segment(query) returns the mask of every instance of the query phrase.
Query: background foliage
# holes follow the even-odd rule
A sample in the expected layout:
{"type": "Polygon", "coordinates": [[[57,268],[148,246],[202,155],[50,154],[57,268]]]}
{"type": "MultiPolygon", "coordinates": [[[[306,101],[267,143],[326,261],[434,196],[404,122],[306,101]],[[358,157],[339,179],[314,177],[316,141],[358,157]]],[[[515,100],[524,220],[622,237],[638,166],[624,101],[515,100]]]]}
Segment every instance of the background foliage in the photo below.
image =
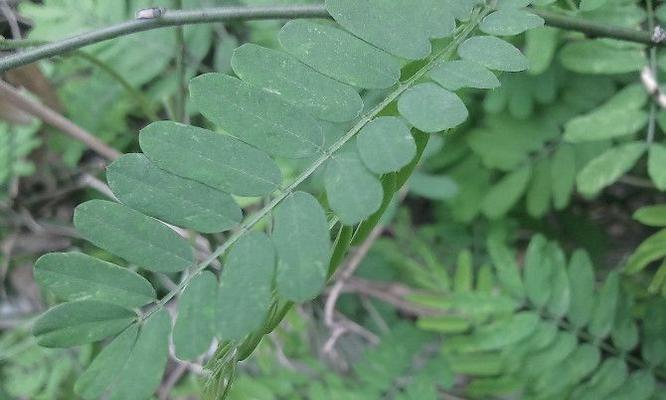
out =
{"type": "MultiPolygon", "coordinates": [[[[430,399],[449,398],[600,399],[661,399],[666,378],[666,171],[666,112],[646,83],[646,70],[657,82],[666,65],[663,51],[619,40],[596,38],[550,27],[521,7],[529,6],[608,25],[649,30],[666,20],[666,7],[635,0],[527,1],[503,0],[494,4],[500,11],[481,20],[473,38],[450,55],[463,60],[438,66],[419,80],[409,81],[426,63],[428,42],[436,54],[463,36],[460,30],[432,24],[421,14],[400,16],[388,6],[375,26],[349,1],[328,1],[343,28],[373,44],[373,52],[345,37],[347,46],[357,46],[362,68],[350,68],[302,50],[314,26],[333,27],[331,22],[256,21],[186,26],[180,36],[172,29],[153,30],[88,47],[3,77],[119,151],[130,154],[111,164],[78,141],[0,100],[0,162],[2,254],[0,258],[0,399],[56,399],[97,398],[108,389],[110,375],[121,383],[109,390],[112,398],[149,398],[192,398],[228,396],[232,399],[430,399]],[[267,218],[256,218],[252,234],[237,226],[243,216],[262,212],[271,199],[261,197],[277,189],[278,196],[320,157],[323,165],[267,218]],[[244,128],[271,111],[276,123],[296,131],[296,137],[267,142],[244,128]],[[221,262],[212,257],[209,272],[195,274],[190,266],[212,252],[220,242],[231,248],[221,262]],[[284,90],[297,64],[281,48],[312,67],[297,71],[313,90],[284,90]],[[343,141],[355,122],[379,105],[377,117],[359,132],[358,140],[343,141]],[[269,90],[271,100],[253,109],[255,93],[243,81],[269,90]],[[144,305],[180,293],[182,278],[190,285],[161,311],[144,305]],[[390,97],[397,79],[414,85],[397,99],[390,97]],[[186,241],[143,213],[181,227],[186,241]],[[224,169],[243,169],[244,179],[219,179],[224,169]],[[352,229],[358,223],[353,251],[342,261],[352,229]],[[398,35],[387,37],[381,29],[393,17],[398,35]],[[255,147],[219,139],[221,129],[255,147]],[[344,144],[333,160],[324,163],[329,147],[344,144]],[[326,290],[323,282],[341,260],[339,271],[326,290]],[[193,78],[186,103],[182,104],[183,82],[193,78]],[[370,61],[384,69],[382,76],[366,72],[370,61]],[[126,207],[107,201],[109,192],[100,177],[126,207]],[[334,249],[330,270],[328,256],[330,226],[334,249]],[[353,86],[321,78],[315,69],[353,86]],[[40,255],[52,251],[84,252],[45,255],[31,272],[40,255]],[[252,161],[244,164],[229,157],[237,153],[252,161]],[[269,267],[279,259],[275,284],[269,267]],[[289,67],[265,69],[278,59],[289,67]],[[319,128],[322,137],[301,136],[319,128]],[[211,129],[204,130],[161,120],[169,120],[211,129]],[[133,238],[132,225],[146,229],[133,238]],[[237,104],[248,108],[225,114],[237,104]],[[240,81],[211,73],[237,75],[240,81]],[[133,246],[138,237],[147,245],[133,246]]],[[[21,1],[16,9],[23,32],[34,42],[56,40],[133,17],[136,10],[150,6],[193,8],[230,5],[302,4],[306,1],[222,0],[143,1],[47,0],[40,2],[21,1]]],[[[474,0],[441,5],[462,27],[472,26],[474,0]]]]}

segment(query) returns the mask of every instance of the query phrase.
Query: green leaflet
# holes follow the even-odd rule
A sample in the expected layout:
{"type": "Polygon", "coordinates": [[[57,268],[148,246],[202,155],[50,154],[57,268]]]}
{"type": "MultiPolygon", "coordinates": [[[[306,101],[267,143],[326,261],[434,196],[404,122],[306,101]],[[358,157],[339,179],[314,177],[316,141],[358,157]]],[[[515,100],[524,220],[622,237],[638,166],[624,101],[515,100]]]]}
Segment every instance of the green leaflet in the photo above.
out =
{"type": "Polygon", "coordinates": [[[636,400],[646,400],[651,399],[656,390],[656,386],[655,379],[651,372],[647,370],[637,370],[628,377],[622,386],[617,389],[618,390],[606,397],[606,400],[623,400],[627,399],[636,400]]]}
{"type": "Polygon", "coordinates": [[[482,208],[484,214],[491,219],[496,219],[505,215],[518,201],[524,192],[531,176],[531,170],[528,164],[502,178],[486,195],[483,201],[482,208]]]}
{"type": "Polygon", "coordinates": [[[575,72],[586,74],[617,74],[638,71],[647,64],[647,60],[643,50],[638,48],[619,48],[607,44],[602,41],[596,40],[573,41],[565,45],[559,55],[561,63],[568,69],[575,72]]]}
{"type": "Polygon", "coordinates": [[[449,338],[447,345],[459,352],[478,352],[495,350],[517,342],[523,339],[532,333],[536,328],[539,321],[539,314],[528,312],[520,312],[508,318],[502,319],[476,329],[471,336],[462,336],[449,338]]]}
{"type": "MultiPolygon", "coordinates": [[[[427,2],[421,1],[419,5],[415,0],[410,0],[399,2],[388,0],[326,0],[326,7],[331,16],[342,26],[355,35],[385,51],[402,58],[413,60],[422,59],[429,55],[431,51],[431,45],[429,39],[431,27],[421,25],[423,16],[428,8],[420,8],[427,2]],[[400,29],[395,28],[393,22],[400,25],[400,29]]],[[[440,22],[447,25],[448,30],[452,32],[454,27],[452,16],[440,22]]],[[[431,10],[446,9],[440,5],[431,10]]]]}
{"type": "Polygon", "coordinates": [[[582,11],[590,11],[598,9],[604,6],[608,1],[609,0],[581,0],[579,8],[582,11]]]}
{"type": "Polygon", "coordinates": [[[192,360],[208,350],[216,332],[218,283],[215,275],[209,271],[203,271],[193,278],[180,296],[178,306],[178,314],[173,331],[173,340],[176,356],[184,360],[192,360]]]}
{"type": "Polygon", "coordinates": [[[650,263],[666,256],[666,229],[663,229],[644,240],[629,258],[625,268],[625,272],[631,274],[636,273],[642,270],[650,263]]]}
{"type": "Polygon", "coordinates": [[[579,191],[583,194],[589,196],[595,195],[604,188],[613,183],[633,167],[636,162],[644,153],[646,149],[645,143],[637,142],[631,142],[608,150],[588,163],[579,174],[577,178],[577,183],[579,191]]]}
{"type": "Polygon", "coordinates": [[[643,320],[642,334],[641,353],[642,357],[646,360],[649,366],[652,367],[662,364],[666,359],[666,316],[663,312],[663,308],[666,304],[666,300],[663,298],[653,298],[648,303],[645,312],[649,317],[643,320]]]}
{"type": "Polygon", "coordinates": [[[526,70],[529,66],[526,58],[519,50],[509,43],[503,40],[493,36],[476,36],[468,39],[458,47],[458,53],[463,60],[475,62],[493,70],[512,72],[517,72],[526,70]]]}
{"type": "Polygon", "coordinates": [[[530,301],[539,309],[545,306],[551,296],[552,291],[551,280],[553,272],[553,262],[547,255],[547,251],[548,245],[545,238],[541,235],[537,235],[532,238],[529,244],[525,257],[524,276],[524,282],[527,296],[530,301]]]}
{"type": "Polygon", "coordinates": [[[574,147],[569,144],[561,144],[552,157],[550,165],[552,187],[551,189],[554,208],[558,210],[562,210],[569,204],[571,196],[575,186],[576,175],[577,171],[576,166],[576,155],[574,147]]]}
{"type": "Polygon", "coordinates": [[[590,321],[588,327],[588,331],[597,338],[601,339],[607,337],[613,326],[615,319],[616,309],[619,297],[619,275],[615,272],[611,272],[606,279],[597,297],[590,321]]]}
{"type": "Polygon", "coordinates": [[[568,272],[570,292],[570,306],[567,312],[567,318],[575,328],[580,329],[587,325],[590,320],[594,308],[595,300],[594,292],[595,288],[595,278],[592,264],[588,254],[583,250],[578,249],[574,252],[570,260],[568,268],[568,272]]]}
{"type": "Polygon", "coordinates": [[[601,359],[601,355],[598,347],[590,344],[583,344],[579,346],[560,363],[557,368],[552,369],[540,378],[534,389],[545,396],[554,396],[568,387],[580,381],[593,372],[598,365],[601,359]]]}
{"type": "Polygon", "coordinates": [[[321,125],[312,117],[275,94],[252,86],[234,77],[217,73],[208,73],[194,78],[190,83],[191,99],[198,110],[207,118],[235,137],[273,155],[291,158],[303,158],[319,152],[323,144],[323,133],[321,125]]]}
{"type": "Polygon", "coordinates": [[[279,42],[287,51],[306,64],[323,74],[356,87],[372,89],[381,89],[390,87],[397,83],[400,76],[400,64],[396,58],[372,46],[344,31],[332,26],[301,20],[293,20],[284,25],[279,34],[279,42]]]}
{"type": "Polygon", "coordinates": [[[143,154],[126,154],[116,161],[107,168],[107,180],[114,193],[121,202],[141,212],[175,225],[205,233],[214,233],[228,230],[237,225],[242,217],[241,209],[228,194],[221,192],[201,183],[174,175],[156,166],[143,154]]]}
{"type": "Polygon", "coordinates": [[[494,352],[489,352],[485,353],[479,353],[459,355],[453,354],[447,355],[447,359],[449,360],[452,370],[458,374],[481,376],[490,376],[499,374],[502,369],[502,363],[501,356],[494,352]]]}
{"type": "Polygon", "coordinates": [[[538,75],[544,73],[550,66],[553,60],[555,54],[559,46],[559,36],[560,30],[555,28],[546,26],[547,27],[536,28],[527,32],[525,36],[525,47],[523,51],[529,62],[529,73],[532,75],[538,75]]]}
{"type": "Polygon", "coordinates": [[[416,144],[409,128],[401,118],[395,117],[379,117],[369,123],[362,129],[358,135],[356,143],[358,151],[362,160],[368,169],[375,173],[380,174],[397,171],[409,163],[416,156],[416,144]]]}
{"type": "Polygon", "coordinates": [[[639,342],[639,334],[638,327],[633,317],[632,313],[633,301],[626,293],[622,292],[621,293],[618,301],[616,315],[613,327],[611,331],[611,336],[614,346],[622,352],[628,352],[635,348],[639,342]]]}
{"type": "Polygon", "coordinates": [[[531,0],[497,0],[495,8],[499,10],[505,10],[518,9],[526,7],[534,2],[531,0]]]}
{"type": "Polygon", "coordinates": [[[427,174],[416,170],[409,179],[409,187],[410,193],[432,200],[449,200],[455,198],[459,192],[458,184],[454,180],[447,176],[431,174],[427,174]]]}
{"type": "Polygon", "coordinates": [[[458,19],[463,21],[468,19],[474,7],[478,4],[480,4],[481,0],[442,0],[450,9],[453,15],[458,19]]]}
{"type": "Polygon", "coordinates": [[[576,336],[568,332],[559,331],[554,341],[544,349],[528,355],[522,367],[528,375],[535,376],[543,371],[550,369],[564,360],[577,348],[577,341],[576,336]]]}
{"type": "Polygon", "coordinates": [[[78,232],[92,243],[145,269],[161,272],[171,272],[182,271],[194,263],[194,258],[192,250],[186,241],[165,225],[160,222],[118,203],[100,200],[92,200],[79,205],[75,210],[74,217],[74,224],[78,232]]]}
{"type": "Polygon", "coordinates": [[[84,300],[60,304],[50,309],[37,319],[33,327],[33,334],[36,338],[39,345],[46,347],[69,347],[98,341],[121,331],[135,321],[137,316],[133,311],[114,304],[88,300],[84,300]]]}
{"type": "Polygon", "coordinates": [[[129,355],[125,360],[122,369],[114,371],[112,376],[116,379],[110,389],[111,393],[108,397],[109,400],[143,400],[149,398],[160,384],[168,359],[169,335],[171,328],[171,319],[167,310],[161,309],[147,319],[141,327],[136,341],[129,355]]]}
{"type": "Polygon", "coordinates": [[[224,268],[220,277],[219,293],[217,299],[217,332],[220,340],[239,340],[261,327],[267,315],[271,302],[272,285],[275,273],[275,252],[272,242],[263,232],[252,232],[242,237],[230,250],[225,260],[224,268]]]}
{"type": "Polygon", "coordinates": [[[505,36],[517,35],[531,29],[544,26],[544,19],[529,11],[523,9],[509,8],[504,8],[487,15],[482,21],[479,26],[480,30],[485,33],[492,35],[505,36]]]}
{"type": "Polygon", "coordinates": [[[88,299],[111,303],[121,306],[131,308],[143,306],[155,299],[155,291],[148,281],[139,275],[129,270],[84,254],[71,252],[73,253],[53,253],[42,256],[35,264],[34,269],[35,280],[42,286],[54,293],[60,298],[66,300],[79,300],[88,299]]]}
{"type": "Polygon", "coordinates": [[[139,329],[138,324],[134,324],[121,333],[102,350],[75,383],[74,391],[86,400],[92,400],[101,398],[108,387],[112,385],[114,379],[118,371],[123,368],[133,348],[137,338],[139,329]]]}
{"type": "Polygon", "coordinates": [[[263,196],[276,190],[282,180],[280,169],[266,154],[234,138],[204,129],[168,121],[154,122],[141,130],[139,139],[142,149],[151,161],[161,168],[176,175],[197,181],[222,191],[241,196],[263,196]]]}
{"type": "Polygon", "coordinates": [[[274,225],[272,237],[278,256],[276,283],[278,295],[284,299],[296,302],[304,302],[312,299],[320,293],[326,281],[331,251],[328,224],[325,212],[314,197],[304,192],[297,192],[284,200],[274,212],[274,225]]]}
{"type": "Polygon", "coordinates": [[[516,260],[510,249],[498,240],[491,237],[487,242],[487,247],[496,270],[498,280],[506,291],[513,297],[518,300],[523,300],[525,296],[525,291],[516,260]]]}
{"type": "Polygon", "coordinates": [[[567,312],[569,308],[571,300],[571,292],[565,256],[561,248],[556,243],[550,242],[546,248],[547,256],[550,260],[551,272],[551,291],[546,308],[549,314],[557,318],[563,317],[567,312]]]}
{"type": "Polygon", "coordinates": [[[574,143],[603,140],[630,135],[642,129],[648,123],[648,114],[643,110],[636,110],[623,108],[609,107],[602,107],[589,114],[577,117],[571,120],[565,124],[565,128],[564,137],[566,141],[574,143]]]}
{"type": "Polygon", "coordinates": [[[420,317],[417,322],[417,326],[422,330],[431,331],[448,334],[456,334],[465,332],[471,328],[471,323],[466,318],[457,316],[443,316],[441,317],[420,317]]]}
{"type": "Polygon", "coordinates": [[[464,104],[457,95],[444,89],[433,83],[428,82],[417,85],[409,89],[402,95],[398,101],[398,109],[400,113],[408,122],[421,131],[428,133],[438,132],[456,127],[465,121],[468,116],[468,111],[464,104]]]}
{"type": "Polygon", "coordinates": [[[526,206],[528,214],[535,218],[539,218],[545,215],[550,210],[551,190],[551,164],[549,158],[542,158],[535,163],[531,181],[527,189],[526,198],[526,206]]]}
{"type": "Polygon", "coordinates": [[[443,63],[433,69],[429,74],[432,79],[446,89],[455,91],[465,87],[483,89],[493,89],[500,86],[500,82],[494,74],[482,65],[473,62],[462,60],[455,60],[443,63]]]}
{"type": "Polygon", "coordinates": [[[235,73],[243,80],[280,96],[292,104],[305,110],[312,115],[320,119],[335,122],[344,122],[349,121],[357,117],[363,108],[363,102],[357,92],[350,87],[317,72],[300,62],[296,58],[280,51],[273,50],[252,44],[245,44],[235,50],[231,63],[235,73]]]}
{"type": "Polygon", "coordinates": [[[382,187],[378,179],[366,170],[358,156],[354,153],[344,153],[336,155],[328,161],[325,173],[325,186],[329,204],[332,209],[338,216],[343,224],[352,225],[359,222],[373,214],[381,205],[383,197],[382,187]]]}
{"type": "Polygon", "coordinates": [[[666,204],[660,204],[662,205],[649,206],[643,207],[639,209],[633,214],[633,218],[641,223],[645,225],[652,226],[657,226],[659,227],[666,226],[666,204]]]}
{"type": "Polygon", "coordinates": [[[572,393],[572,398],[581,399],[605,399],[613,392],[621,386],[622,386],[627,377],[627,366],[624,360],[615,357],[605,360],[595,374],[591,377],[589,381],[577,387],[572,393]]]}
{"type": "Polygon", "coordinates": [[[649,149],[648,166],[648,172],[651,179],[657,188],[662,191],[666,191],[666,146],[659,144],[651,144],[649,149]]]}
{"type": "Polygon", "coordinates": [[[453,290],[459,293],[472,291],[473,277],[473,264],[472,255],[468,249],[463,249],[458,255],[458,259],[453,281],[453,290]]]}

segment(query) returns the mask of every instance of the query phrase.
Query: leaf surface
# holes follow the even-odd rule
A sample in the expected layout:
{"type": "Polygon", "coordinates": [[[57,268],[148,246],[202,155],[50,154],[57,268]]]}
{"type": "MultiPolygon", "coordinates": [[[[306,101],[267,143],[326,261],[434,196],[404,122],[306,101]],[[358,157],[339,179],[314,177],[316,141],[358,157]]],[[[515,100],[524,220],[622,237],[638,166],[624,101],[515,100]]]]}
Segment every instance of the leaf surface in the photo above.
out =
{"type": "Polygon", "coordinates": [[[136,210],[175,225],[205,233],[214,233],[226,231],[237,225],[241,221],[242,212],[231,196],[204,184],[172,174],[156,166],[144,154],[127,154],[117,160],[107,168],[107,180],[112,190],[121,202],[136,210]]]}
{"type": "Polygon", "coordinates": [[[268,236],[260,232],[252,232],[244,236],[234,245],[225,259],[224,268],[220,278],[219,294],[217,300],[217,332],[221,340],[239,340],[260,327],[265,319],[271,302],[272,285],[275,274],[275,249],[268,236]]]}
{"type": "Polygon", "coordinates": [[[446,89],[454,91],[464,88],[493,89],[500,86],[500,82],[496,76],[489,70],[483,66],[474,62],[463,60],[456,60],[443,63],[433,69],[430,73],[430,77],[436,82],[446,89]]]}
{"type": "Polygon", "coordinates": [[[46,347],[69,347],[98,341],[121,331],[136,320],[136,314],[130,310],[114,304],[88,300],[82,300],[60,304],[50,309],[37,319],[33,327],[33,333],[39,345],[46,347]]]}
{"type": "Polygon", "coordinates": [[[398,102],[398,109],[401,115],[411,124],[416,128],[424,132],[431,133],[438,132],[456,127],[465,121],[468,116],[468,111],[464,104],[457,95],[444,89],[433,83],[428,82],[417,85],[407,90],[400,98],[398,102]]]}
{"type": "Polygon", "coordinates": [[[363,102],[360,96],[354,89],[322,74],[303,64],[292,56],[280,51],[273,50],[252,44],[245,44],[235,50],[231,63],[235,73],[243,80],[280,96],[292,104],[305,110],[312,115],[320,119],[335,122],[344,122],[349,121],[357,117],[363,108],[363,102]]]}
{"type": "Polygon", "coordinates": [[[143,306],[155,299],[155,291],[147,280],[134,272],[111,263],[80,253],[53,253],[42,256],[36,263],[34,269],[35,280],[42,286],[48,289],[64,300],[83,300],[88,299],[111,303],[121,306],[131,308],[143,306]]]}
{"type": "Polygon", "coordinates": [[[379,117],[366,125],[360,132],[357,137],[357,148],[361,158],[364,163],[369,170],[375,173],[380,174],[396,171],[409,164],[416,154],[416,144],[409,128],[401,118],[395,117],[379,117]]]}
{"type": "Polygon", "coordinates": [[[222,191],[241,196],[260,196],[272,193],[282,181],[280,170],[273,160],[264,153],[234,138],[204,129],[168,121],[154,122],[143,129],[140,134],[141,147],[151,161],[161,168],[179,176],[197,181],[222,191]]]}
{"type": "Polygon", "coordinates": [[[182,271],[194,263],[194,258],[192,250],[185,240],[165,225],[158,221],[120,204],[102,200],[92,200],[79,205],[75,210],[74,217],[74,224],[77,230],[88,240],[94,244],[128,261],[148,270],[162,272],[173,272],[182,271]]]}
{"type": "Polygon", "coordinates": [[[334,156],[327,164],[325,174],[325,186],[329,203],[334,212],[339,216],[341,222],[347,225],[352,225],[359,222],[373,214],[381,205],[383,197],[383,189],[378,179],[366,170],[358,156],[354,153],[342,153],[334,156]]]}
{"type": "Polygon", "coordinates": [[[192,101],[196,107],[205,117],[219,126],[231,135],[272,155],[290,158],[301,158],[310,156],[320,151],[323,144],[323,133],[321,125],[311,116],[300,109],[288,103],[278,95],[252,86],[236,78],[224,74],[208,73],[195,78],[189,83],[192,101]]]}
{"type": "Polygon", "coordinates": [[[276,210],[272,237],[278,256],[276,284],[278,293],[282,298],[296,302],[304,302],[312,299],[320,293],[326,281],[331,251],[328,224],[324,210],[313,196],[303,192],[296,192],[283,201],[276,210]]]}
{"type": "Polygon", "coordinates": [[[493,36],[475,36],[462,43],[458,49],[458,53],[463,60],[475,62],[493,70],[512,72],[519,72],[528,69],[528,62],[524,55],[515,47],[509,43],[493,36]]]}
{"type": "Polygon", "coordinates": [[[178,314],[173,332],[173,341],[177,357],[184,360],[192,360],[208,350],[216,332],[217,316],[217,304],[218,286],[216,276],[211,271],[203,271],[193,278],[180,296],[178,306],[178,314]]]}
{"type": "Polygon", "coordinates": [[[298,20],[293,20],[284,25],[279,34],[280,44],[290,53],[304,63],[325,75],[356,87],[372,89],[382,89],[390,87],[397,83],[400,76],[400,64],[396,58],[378,49],[342,30],[329,25],[319,24],[310,21],[298,20]]]}

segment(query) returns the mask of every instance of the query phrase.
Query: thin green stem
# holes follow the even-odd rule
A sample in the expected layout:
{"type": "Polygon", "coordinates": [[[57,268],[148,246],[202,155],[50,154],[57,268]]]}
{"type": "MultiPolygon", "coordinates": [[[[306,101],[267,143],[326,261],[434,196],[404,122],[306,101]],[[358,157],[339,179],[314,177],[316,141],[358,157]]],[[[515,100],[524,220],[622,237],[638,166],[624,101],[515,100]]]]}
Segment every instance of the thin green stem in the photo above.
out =
{"type": "Polygon", "coordinates": [[[663,46],[664,44],[659,42],[655,42],[652,37],[652,32],[648,32],[643,30],[632,29],[597,23],[580,18],[554,13],[554,12],[532,9],[532,12],[542,17],[545,21],[546,25],[571,31],[581,32],[588,36],[592,37],[609,38],[649,45],[654,45],[663,46]]]}
{"type": "Polygon", "coordinates": [[[143,318],[147,318],[153,313],[164,306],[184,289],[198,272],[202,271],[215,260],[226,253],[231,247],[259,222],[268,215],[284,200],[291,194],[341,148],[359,132],[383,110],[415,83],[421,79],[432,69],[441,63],[445,58],[450,57],[464,39],[468,37],[475,28],[480,18],[476,16],[444,49],[431,56],[429,62],[407,80],[401,83],[381,102],[368,112],[342,137],[332,145],[292,182],[285,190],[281,192],[259,211],[249,216],[238,231],[233,234],[206,259],[197,266],[192,273],[181,281],[177,288],[168,293],[158,302],[154,308],[146,313],[143,318]]]}
{"type": "MultiPolygon", "coordinates": [[[[653,143],[656,129],[656,124],[657,106],[656,97],[651,100],[646,140],[647,144],[649,145],[653,143]]],[[[646,0],[646,8],[648,23],[648,27],[650,31],[654,31],[656,24],[653,1],[651,0],[646,0]]],[[[650,68],[656,82],[658,82],[657,52],[657,48],[652,47],[649,52],[650,56],[650,68]]]]}
{"type": "MultiPolygon", "coordinates": [[[[324,5],[292,5],[294,6],[224,7],[188,11],[168,10],[159,18],[132,20],[85,33],[5,57],[0,60],[0,72],[2,72],[43,59],[66,53],[89,45],[115,38],[149,30],[183,25],[240,20],[313,18],[330,18],[324,5]]],[[[578,18],[546,11],[531,9],[534,13],[544,18],[546,25],[584,33],[590,36],[611,38],[650,45],[662,46],[664,43],[654,41],[650,32],[606,25],[578,18]]],[[[8,46],[8,40],[2,40],[0,45],[8,46]]]]}
{"type": "MultiPolygon", "coordinates": [[[[183,24],[176,27],[176,58],[176,71],[178,82],[178,86],[176,91],[174,111],[175,113],[175,120],[182,123],[186,123],[186,117],[185,102],[187,90],[185,64],[185,56],[186,48],[183,24]]],[[[175,7],[178,9],[182,9],[182,0],[174,0],[175,7]]]]}
{"type": "Polygon", "coordinates": [[[198,10],[168,10],[161,16],[156,18],[131,20],[95,30],[68,38],[16,54],[10,55],[0,59],[0,72],[2,72],[43,59],[66,53],[89,45],[115,38],[149,30],[183,25],[240,20],[287,19],[304,17],[309,18],[327,18],[328,14],[322,5],[296,5],[294,6],[260,6],[254,7],[236,6],[222,7],[198,10]]]}

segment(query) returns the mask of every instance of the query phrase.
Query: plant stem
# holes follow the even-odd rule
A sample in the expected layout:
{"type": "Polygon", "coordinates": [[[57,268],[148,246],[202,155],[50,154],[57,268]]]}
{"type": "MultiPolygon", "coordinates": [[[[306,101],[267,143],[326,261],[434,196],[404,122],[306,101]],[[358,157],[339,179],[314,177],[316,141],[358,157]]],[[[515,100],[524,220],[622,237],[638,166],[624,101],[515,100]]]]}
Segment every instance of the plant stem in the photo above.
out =
{"type": "MultiPolygon", "coordinates": [[[[183,25],[176,26],[176,71],[178,82],[178,86],[176,90],[174,112],[176,121],[182,123],[186,123],[186,105],[185,101],[187,90],[186,82],[185,57],[186,46],[183,25]]],[[[182,9],[182,0],[174,0],[174,4],[177,9],[182,9]]]]}
{"type": "MultiPolygon", "coordinates": [[[[198,10],[178,11],[180,10],[166,11],[161,17],[150,19],[132,20],[85,33],[5,57],[0,60],[0,72],[2,72],[43,59],[66,53],[79,48],[111,39],[153,29],[194,24],[240,20],[311,18],[330,18],[324,5],[293,5],[295,6],[221,7],[198,10]]],[[[653,41],[651,32],[610,26],[551,12],[532,9],[534,13],[545,19],[547,25],[568,30],[581,32],[594,37],[603,37],[651,45],[663,46],[664,43],[653,41]]],[[[11,46],[11,40],[1,40],[0,47],[11,46]]]]}
{"type": "Polygon", "coordinates": [[[532,9],[531,11],[545,20],[546,25],[571,31],[581,32],[590,37],[609,38],[649,45],[663,46],[665,43],[655,42],[652,38],[652,32],[642,30],[625,28],[598,23],[579,18],[536,9],[532,9]]]}
{"type": "Polygon", "coordinates": [[[161,16],[156,18],[131,20],[95,30],[32,49],[0,59],[0,73],[13,68],[74,50],[86,46],[122,36],[159,28],[192,24],[241,20],[278,19],[329,17],[323,6],[315,5],[298,5],[296,6],[269,6],[253,7],[235,6],[183,11],[167,11],[161,16]]]}

